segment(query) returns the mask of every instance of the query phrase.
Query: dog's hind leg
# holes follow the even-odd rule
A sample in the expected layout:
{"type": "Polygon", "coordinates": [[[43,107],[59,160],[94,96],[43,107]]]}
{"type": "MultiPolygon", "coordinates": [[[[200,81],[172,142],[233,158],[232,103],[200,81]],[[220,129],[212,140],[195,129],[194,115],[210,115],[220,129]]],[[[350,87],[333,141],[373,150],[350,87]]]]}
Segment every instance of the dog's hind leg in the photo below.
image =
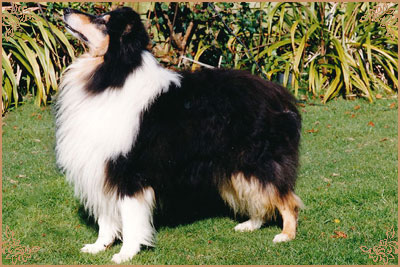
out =
{"type": "Polygon", "coordinates": [[[115,239],[118,233],[118,224],[116,220],[116,218],[112,218],[112,216],[104,214],[103,214],[99,216],[98,225],[99,223],[99,235],[95,243],[91,244],[87,244],[80,250],[83,252],[88,253],[95,254],[99,252],[104,251],[107,247],[111,246],[115,239]]]}
{"type": "Polygon", "coordinates": [[[143,245],[152,246],[153,244],[154,228],[152,222],[152,214],[154,203],[154,193],[153,189],[149,187],[131,197],[127,196],[122,198],[119,204],[122,222],[122,236],[123,244],[119,253],[112,256],[112,262],[119,263],[127,261],[133,258],[140,250],[140,246],[143,245]]]}
{"type": "Polygon", "coordinates": [[[290,192],[282,198],[277,203],[277,207],[282,217],[283,221],[283,228],[282,232],[274,237],[273,241],[274,243],[283,242],[289,241],[294,239],[296,234],[297,221],[298,217],[298,213],[299,209],[303,207],[302,202],[299,197],[292,192],[290,192]]]}
{"type": "Polygon", "coordinates": [[[268,217],[272,216],[275,208],[274,203],[276,193],[273,186],[269,185],[263,186],[255,177],[245,178],[242,173],[237,173],[239,174],[232,175],[231,179],[220,185],[219,189],[222,197],[233,209],[235,213],[237,213],[249,216],[249,220],[239,224],[233,229],[236,231],[253,231],[260,228],[268,217]]]}

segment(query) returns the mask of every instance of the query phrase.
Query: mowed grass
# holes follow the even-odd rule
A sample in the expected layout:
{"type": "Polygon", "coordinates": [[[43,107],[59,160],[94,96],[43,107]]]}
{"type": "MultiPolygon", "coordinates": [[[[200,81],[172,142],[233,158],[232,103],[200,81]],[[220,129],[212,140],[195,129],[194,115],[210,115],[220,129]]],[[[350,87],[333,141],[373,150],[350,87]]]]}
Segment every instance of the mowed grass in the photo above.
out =
{"type": "MultiPolygon", "coordinates": [[[[162,226],[158,228],[156,249],[143,249],[129,264],[380,264],[384,262],[375,262],[360,250],[360,246],[373,247],[386,237],[386,231],[393,225],[397,231],[398,204],[397,153],[397,99],[381,99],[372,104],[359,100],[353,101],[335,100],[323,106],[305,104],[302,108],[303,124],[301,150],[301,164],[296,191],[307,207],[300,212],[297,237],[292,243],[272,244],[273,237],[281,231],[279,224],[273,224],[251,233],[234,233],[233,228],[238,222],[231,216],[209,218],[174,227],[162,226]]],[[[82,212],[81,204],[73,197],[73,190],[56,168],[54,150],[54,125],[51,107],[37,108],[30,102],[7,114],[3,120],[2,208],[3,236],[4,241],[6,225],[11,229],[21,245],[32,247],[39,246],[40,250],[32,255],[26,264],[111,264],[110,258],[121,249],[121,243],[116,244],[105,252],[93,255],[79,253],[83,244],[96,241],[97,230],[82,212]]],[[[396,255],[388,264],[398,264],[396,255]]],[[[3,254],[3,263],[10,264],[9,260],[3,254]]]]}

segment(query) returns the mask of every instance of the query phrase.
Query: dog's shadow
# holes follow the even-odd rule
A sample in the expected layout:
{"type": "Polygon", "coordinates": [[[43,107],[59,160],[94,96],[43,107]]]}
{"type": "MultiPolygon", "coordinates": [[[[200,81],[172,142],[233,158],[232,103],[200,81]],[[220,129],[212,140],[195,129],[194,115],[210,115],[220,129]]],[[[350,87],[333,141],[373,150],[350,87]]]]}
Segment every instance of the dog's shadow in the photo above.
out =
{"type": "MultiPolygon", "coordinates": [[[[173,228],[190,224],[199,221],[212,218],[230,218],[238,223],[248,220],[248,217],[234,214],[232,210],[226,205],[217,192],[196,192],[174,191],[173,193],[159,197],[156,201],[156,205],[153,216],[153,222],[156,229],[157,230],[164,227],[173,228]]],[[[80,218],[80,222],[97,231],[98,231],[98,226],[93,217],[89,215],[82,205],[78,208],[78,214],[80,218]]],[[[282,228],[283,222],[279,212],[275,211],[275,219],[269,220],[262,226],[264,227],[277,226],[282,228]]]]}

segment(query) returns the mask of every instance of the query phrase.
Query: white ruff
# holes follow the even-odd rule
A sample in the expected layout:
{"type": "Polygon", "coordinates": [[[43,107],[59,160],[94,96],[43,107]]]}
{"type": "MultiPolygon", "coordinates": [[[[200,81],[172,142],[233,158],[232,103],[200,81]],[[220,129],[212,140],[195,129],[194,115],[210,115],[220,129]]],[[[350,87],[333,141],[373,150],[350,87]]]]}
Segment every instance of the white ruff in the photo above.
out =
{"type": "Polygon", "coordinates": [[[107,161],[121,155],[126,155],[131,149],[136,139],[140,125],[140,115],[153,101],[161,93],[167,91],[170,84],[174,83],[180,86],[180,76],[173,72],[163,69],[149,52],[142,52],[142,66],[128,76],[123,87],[115,89],[107,89],[99,94],[88,95],[84,88],[89,76],[101,61],[97,58],[83,56],[75,61],[68,69],[63,77],[57,102],[56,127],[56,145],[57,163],[66,172],[67,180],[74,184],[75,195],[80,198],[85,207],[97,220],[100,215],[106,215],[109,219],[113,218],[116,226],[115,231],[120,231],[121,223],[116,193],[105,194],[103,189],[105,178],[105,165],[107,161]]]}

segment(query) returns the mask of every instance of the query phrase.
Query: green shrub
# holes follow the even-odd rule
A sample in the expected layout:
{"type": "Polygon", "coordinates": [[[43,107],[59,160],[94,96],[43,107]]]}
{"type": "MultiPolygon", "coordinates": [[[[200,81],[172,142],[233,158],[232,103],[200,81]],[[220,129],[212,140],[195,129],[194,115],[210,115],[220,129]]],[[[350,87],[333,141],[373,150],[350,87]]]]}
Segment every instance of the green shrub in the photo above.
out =
{"type": "MultiPolygon", "coordinates": [[[[21,95],[30,93],[34,96],[36,105],[45,104],[52,99],[50,95],[58,89],[58,82],[62,71],[70,62],[74,57],[74,49],[65,36],[64,33],[51,23],[48,24],[42,17],[36,14],[37,10],[33,11],[28,6],[29,19],[19,23],[18,29],[14,32],[12,36],[8,35],[3,31],[2,39],[3,39],[2,53],[3,71],[3,86],[2,94],[3,112],[10,106],[17,106],[21,99],[21,95]]],[[[6,27],[12,27],[12,21],[21,21],[20,15],[12,14],[6,10],[2,12],[5,18],[4,23],[6,27]]]]}
{"type": "MultiPolygon", "coordinates": [[[[378,3],[364,3],[260,3],[256,4],[242,3],[220,3],[216,5],[225,22],[249,49],[267,77],[291,88],[297,97],[299,90],[307,91],[316,97],[321,96],[324,102],[340,94],[348,96],[358,95],[372,101],[374,93],[383,92],[392,93],[397,92],[397,63],[398,59],[397,48],[398,37],[395,16],[389,14],[381,17],[388,22],[387,18],[394,18],[385,26],[379,21],[362,20],[364,15],[373,13],[378,3]]],[[[161,51],[171,64],[177,64],[179,56],[183,55],[216,66],[222,57],[222,67],[247,69],[255,73],[259,72],[256,64],[248,52],[226,28],[219,17],[207,3],[198,4],[190,3],[157,3],[150,16],[155,34],[157,52],[161,51]],[[182,38],[188,36],[187,44],[184,48],[175,41],[174,35],[182,38]],[[172,53],[168,46],[172,46],[178,53],[172,53]],[[195,27],[189,27],[192,21],[195,27]],[[188,34],[188,29],[193,32],[188,34]]],[[[397,4],[391,8],[397,9],[397,4]]]]}
{"type": "Polygon", "coordinates": [[[22,3],[11,6],[7,6],[3,13],[5,30],[2,34],[2,63],[3,76],[2,85],[2,114],[9,108],[16,106],[22,101],[22,96],[29,93],[34,96],[36,105],[45,105],[51,101],[51,97],[58,89],[59,80],[62,72],[71,62],[74,58],[76,54],[82,53],[85,49],[82,43],[75,39],[69,39],[62,28],[62,23],[60,18],[62,14],[62,9],[66,7],[71,7],[84,10],[91,13],[108,11],[112,4],[82,3],[42,3],[41,6],[47,21],[43,17],[37,4],[35,3],[22,3]],[[13,8],[17,8],[19,12],[14,12],[13,8]]]}

